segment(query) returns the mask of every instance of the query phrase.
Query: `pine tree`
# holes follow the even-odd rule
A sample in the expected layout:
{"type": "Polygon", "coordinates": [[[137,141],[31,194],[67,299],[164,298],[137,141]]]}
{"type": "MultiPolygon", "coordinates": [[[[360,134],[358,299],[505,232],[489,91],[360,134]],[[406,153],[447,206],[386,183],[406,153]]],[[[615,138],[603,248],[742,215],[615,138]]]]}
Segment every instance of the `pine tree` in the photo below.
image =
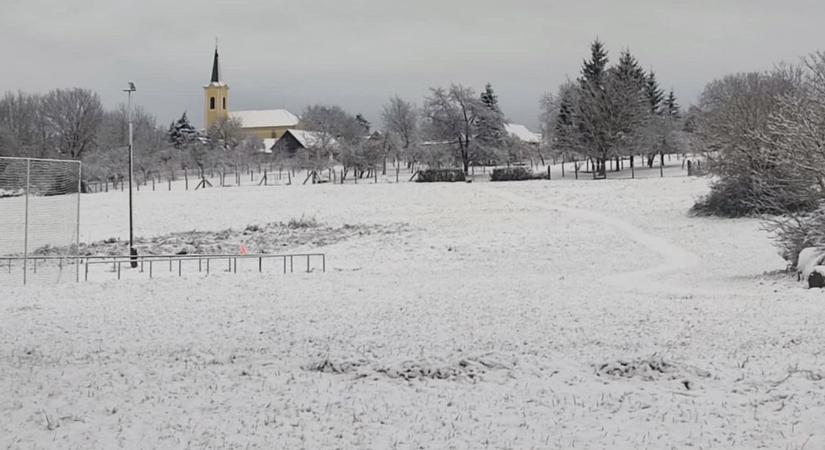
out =
{"type": "Polygon", "coordinates": [[[493,89],[490,83],[487,83],[484,90],[480,95],[480,103],[481,109],[477,114],[477,121],[476,126],[477,134],[476,138],[480,147],[478,151],[484,160],[491,160],[500,159],[505,143],[507,135],[504,117],[498,105],[498,98],[493,89]]]}
{"type": "Polygon", "coordinates": [[[483,104],[493,111],[500,112],[498,102],[498,98],[493,89],[490,83],[486,83],[484,91],[482,91],[480,97],[483,104]]]}
{"type": "Polygon", "coordinates": [[[184,112],[181,117],[170,125],[169,130],[167,134],[168,140],[176,149],[182,149],[196,140],[198,136],[197,130],[192,126],[187,117],[186,112],[184,112]]]}
{"type": "Polygon", "coordinates": [[[641,87],[645,81],[645,75],[643,70],[634,56],[627,50],[622,51],[620,59],[615,69],[616,73],[620,80],[629,82],[631,81],[638,82],[641,87]]]}
{"type": "Polygon", "coordinates": [[[678,104],[673,90],[671,89],[668,95],[664,101],[664,108],[663,113],[669,117],[674,119],[678,119],[681,117],[680,108],[678,104]]]}
{"type": "Polygon", "coordinates": [[[646,80],[646,92],[651,114],[659,114],[664,95],[662,90],[660,89],[653,70],[650,70],[646,80]]]}
{"type": "Polygon", "coordinates": [[[583,61],[582,75],[583,81],[593,83],[600,86],[605,73],[608,62],[609,62],[606,48],[600,40],[596,39],[591,45],[591,59],[583,61]]]}
{"type": "Polygon", "coordinates": [[[364,129],[365,133],[366,134],[370,134],[369,133],[371,129],[371,123],[359,113],[360,114],[357,114],[355,118],[359,125],[364,129]]]}

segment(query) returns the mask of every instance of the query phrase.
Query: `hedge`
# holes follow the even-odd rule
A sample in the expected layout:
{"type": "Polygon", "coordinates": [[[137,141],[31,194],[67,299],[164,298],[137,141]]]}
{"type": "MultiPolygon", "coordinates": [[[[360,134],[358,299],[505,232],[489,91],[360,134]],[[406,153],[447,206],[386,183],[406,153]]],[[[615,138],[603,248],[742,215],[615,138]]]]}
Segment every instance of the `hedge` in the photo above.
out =
{"type": "Polygon", "coordinates": [[[509,168],[497,168],[492,171],[491,176],[491,181],[519,181],[526,180],[539,179],[542,177],[534,175],[530,169],[523,167],[513,167],[509,168]]]}
{"type": "Polygon", "coordinates": [[[419,171],[416,182],[462,182],[466,181],[464,172],[459,169],[428,169],[419,171]]]}

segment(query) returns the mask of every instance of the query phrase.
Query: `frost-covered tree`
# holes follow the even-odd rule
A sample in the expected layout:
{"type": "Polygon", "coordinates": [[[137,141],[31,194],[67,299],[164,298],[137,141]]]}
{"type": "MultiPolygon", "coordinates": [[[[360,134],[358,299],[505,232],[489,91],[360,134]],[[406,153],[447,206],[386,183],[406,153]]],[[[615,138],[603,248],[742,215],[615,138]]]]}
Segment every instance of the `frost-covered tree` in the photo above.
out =
{"type": "Polygon", "coordinates": [[[199,135],[197,130],[191,125],[185,111],[182,115],[178,120],[171,123],[167,133],[169,143],[177,149],[182,150],[197,140],[199,135]]]}
{"type": "Polygon", "coordinates": [[[415,163],[419,157],[417,153],[417,145],[419,141],[419,114],[415,105],[406,101],[398,96],[392,96],[383,108],[382,113],[383,127],[384,135],[391,148],[395,148],[398,157],[407,159],[408,163],[415,163]]]}
{"type": "Polygon", "coordinates": [[[700,112],[697,124],[697,135],[705,148],[711,172],[718,177],[712,186],[711,192],[694,206],[693,213],[727,216],[739,216],[766,213],[770,214],[809,209],[816,204],[809,184],[799,181],[792,168],[776,159],[774,148],[765,141],[765,134],[774,116],[782,110],[783,99],[793,95],[800,89],[801,75],[797,68],[781,67],[770,72],[729,75],[708,84],[701,95],[699,103],[700,112]]]}
{"type": "Polygon", "coordinates": [[[681,117],[680,107],[677,101],[674,91],[671,89],[667,97],[665,98],[662,113],[668,117],[675,119],[680,119],[681,117]]]}
{"type": "Polygon", "coordinates": [[[664,94],[657,81],[654,70],[649,70],[645,80],[645,90],[647,99],[651,114],[659,114],[662,103],[664,99],[664,94]]]}
{"type": "Polygon", "coordinates": [[[476,126],[477,132],[476,141],[478,145],[478,159],[489,160],[495,161],[501,159],[504,155],[505,149],[509,147],[507,138],[509,137],[505,127],[505,119],[498,102],[498,97],[495,93],[490,83],[487,83],[480,96],[480,101],[487,109],[486,114],[480,114],[477,121],[476,126]]]}
{"type": "Polygon", "coordinates": [[[364,133],[364,135],[368,135],[370,133],[371,129],[371,124],[362,114],[358,113],[355,117],[356,120],[362,128],[364,133]]]}
{"type": "Polygon", "coordinates": [[[792,264],[796,264],[798,252],[807,247],[825,248],[825,53],[819,52],[804,59],[799,69],[801,73],[797,88],[779,98],[777,110],[769,117],[766,128],[759,134],[760,141],[767,149],[764,170],[756,172],[754,183],[761,195],[750,199],[757,209],[778,212],[776,216],[766,218],[768,227],[773,232],[784,257],[792,264]],[[809,201],[808,208],[799,208],[797,204],[809,201]],[[791,202],[786,198],[792,195],[791,202]]]}
{"type": "Polygon", "coordinates": [[[451,146],[455,149],[456,160],[462,165],[465,173],[469,173],[469,167],[471,163],[484,162],[487,155],[485,149],[476,140],[478,133],[478,123],[485,121],[494,121],[497,117],[497,113],[489,109],[480,99],[471,88],[453,84],[448,89],[440,88],[432,88],[430,94],[425,100],[423,111],[426,130],[431,140],[451,146]]]}

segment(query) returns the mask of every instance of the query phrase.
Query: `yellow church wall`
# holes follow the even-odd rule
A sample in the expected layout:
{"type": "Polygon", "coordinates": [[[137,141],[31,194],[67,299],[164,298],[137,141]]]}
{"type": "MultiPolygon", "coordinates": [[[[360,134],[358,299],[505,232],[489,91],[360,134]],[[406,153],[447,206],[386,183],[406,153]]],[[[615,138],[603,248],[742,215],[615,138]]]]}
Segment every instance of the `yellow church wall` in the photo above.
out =
{"type": "Polygon", "coordinates": [[[204,128],[207,129],[220,120],[226,120],[228,117],[228,86],[224,84],[219,85],[211,84],[204,87],[204,128]],[[215,108],[213,109],[210,104],[213,97],[215,98],[215,108]]]}
{"type": "Polygon", "coordinates": [[[250,128],[244,127],[243,132],[247,135],[256,137],[260,139],[279,138],[283,135],[285,131],[292,127],[258,127],[250,128]]]}

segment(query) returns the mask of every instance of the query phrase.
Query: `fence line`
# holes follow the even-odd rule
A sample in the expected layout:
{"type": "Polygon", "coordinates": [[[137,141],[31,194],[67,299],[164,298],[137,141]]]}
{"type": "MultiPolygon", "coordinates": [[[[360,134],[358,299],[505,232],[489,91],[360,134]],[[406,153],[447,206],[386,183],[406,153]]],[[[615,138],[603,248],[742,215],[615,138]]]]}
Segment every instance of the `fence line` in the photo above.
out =
{"type": "MultiPolygon", "coordinates": [[[[154,275],[154,269],[157,264],[168,264],[169,272],[173,272],[175,263],[177,262],[178,276],[182,276],[183,270],[183,262],[198,261],[198,272],[212,273],[212,261],[227,260],[227,272],[238,273],[238,260],[248,260],[257,261],[258,272],[263,273],[265,260],[281,259],[283,273],[294,273],[296,266],[296,261],[304,262],[306,273],[319,268],[322,272],[326,272],[326,253],[295,253],[293,254],[200,254],[176,255],[137,255],[138,268],[137,273],[148,273],[151,280],[154,275]]],[[[64,265],[75,264],[77,273],[84,272],[83,281],[88,281],[90,266],[111,265],[111,271],[117,273],[117,280],[121,279],[124,266],[128,269],[135,257],[126,255],[109,256],[105,255],[83,256],[70,260],[58,256],[32,255],[27,258],[31,265],[23,269],[37,274],[39,261],[42,272],[44,262],[57,262],[58,270],[62,272],[64,265]]],[[[14,271],[13,267],[21,263],[25,257],[15,256],[0,257],[0,273],[6,272],[12,276],[14,271]]],[[[79,276],[76,281],[80,281],[79,276]]]]}

